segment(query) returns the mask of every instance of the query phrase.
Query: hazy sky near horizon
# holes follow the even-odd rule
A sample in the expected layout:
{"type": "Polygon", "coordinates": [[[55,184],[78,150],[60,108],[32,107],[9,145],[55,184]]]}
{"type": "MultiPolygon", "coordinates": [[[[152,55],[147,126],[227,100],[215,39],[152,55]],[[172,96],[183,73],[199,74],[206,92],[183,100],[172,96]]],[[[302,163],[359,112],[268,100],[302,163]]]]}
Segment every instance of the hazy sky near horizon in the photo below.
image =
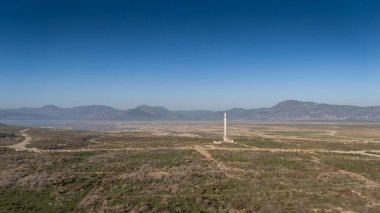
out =
{"type": "Polygon", "coordinates": [[[52,104],[64,107],[95,104],[102,104],[124,109],[143,104],[164,106],[170,109],[203,109],[220,110],[235,107],[251,108],[271,106],[283,100],[292,99],[338,104],[347,104],[364,106],[380,105],[380,0],[246,0],[216,1],[202,0],[172,0],[83,1],[59,0],[55,1],[25,0],[0,0],[0,108],[47,105],[52,104]]]}

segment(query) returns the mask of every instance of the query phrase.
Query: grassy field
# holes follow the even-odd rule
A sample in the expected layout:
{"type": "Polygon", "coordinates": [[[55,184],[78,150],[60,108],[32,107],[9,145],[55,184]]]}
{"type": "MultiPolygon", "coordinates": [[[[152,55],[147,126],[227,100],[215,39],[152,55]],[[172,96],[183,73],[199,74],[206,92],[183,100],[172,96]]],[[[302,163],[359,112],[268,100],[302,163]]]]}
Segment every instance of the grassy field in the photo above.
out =
{"type": "Polygon", "coordinates": [[[150,126],[150,132],[137,131],[121,132],[81,131],[35,128],[30,128],[25,132],[33,139],[24,149],[17,151],[6,146],[22,142],[23,137],[20,133],[21,127],[0,126],[1,143],[0,158],[0,212],[193,212],[345,212],[380,212],[380,144],[375,139],[380,130],[377,126],[356,125],[301,125],[267,124],[258,126],[247,124],[235,124],[230,130],[239,144],[213,145],[213,141],[220,131],[211,123],[208,131],[207,124],[179,124],[177,128],[168,123],[164,129],[156,123],[157,127],[150,126]]]}

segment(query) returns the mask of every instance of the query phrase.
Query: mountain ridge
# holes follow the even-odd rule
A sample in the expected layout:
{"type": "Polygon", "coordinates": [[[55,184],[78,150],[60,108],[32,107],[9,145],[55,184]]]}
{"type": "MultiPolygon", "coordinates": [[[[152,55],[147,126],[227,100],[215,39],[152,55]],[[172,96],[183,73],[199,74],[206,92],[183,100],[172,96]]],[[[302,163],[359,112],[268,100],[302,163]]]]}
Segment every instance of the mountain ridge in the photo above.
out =
{"type": "Polygon", "coordinates": [[[0,109],[0,121],[3,120],[123,120],[146,121],[167,121],[184,120],[195,121],[218,120],[222,117],[224,112],[228,113],[229,120],[287,121],[380,121],[380,106],[373,106],[365,107],[346,105],[336,105],[312,102],[310,101],[286,100],[268,108],[249,109],[239,108],[234,108],[223,111],[199,110],[170,110],[161,106],[155,106],[141,105],[131,109],[122,110],[104,105],[94,105],[80,106],[69,108],[64,108],[53,105],[47,105],[35,108],[27,107],[12,109],[0,109]]]}

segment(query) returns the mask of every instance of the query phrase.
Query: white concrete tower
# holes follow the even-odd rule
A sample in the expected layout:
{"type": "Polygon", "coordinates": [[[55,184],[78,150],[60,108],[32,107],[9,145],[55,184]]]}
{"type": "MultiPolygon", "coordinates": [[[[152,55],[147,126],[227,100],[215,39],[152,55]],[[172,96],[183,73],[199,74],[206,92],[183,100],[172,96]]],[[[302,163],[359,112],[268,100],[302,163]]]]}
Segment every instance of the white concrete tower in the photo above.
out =
{"type": "Polygon", "coordinates": [[[228,138],[227,133],[227,115],[228,114],[224,113],[224,132],[223,141],[214,141],[214,144],[230,143],[238,143],[235,140],[231,139],[228,138]]]}
{"type": "Polygon", "coordinates": [[[228,141],[227,132],[227,116],[225,111],[224,116],[224,135],[223,139],[224,141],[228,141]]]}

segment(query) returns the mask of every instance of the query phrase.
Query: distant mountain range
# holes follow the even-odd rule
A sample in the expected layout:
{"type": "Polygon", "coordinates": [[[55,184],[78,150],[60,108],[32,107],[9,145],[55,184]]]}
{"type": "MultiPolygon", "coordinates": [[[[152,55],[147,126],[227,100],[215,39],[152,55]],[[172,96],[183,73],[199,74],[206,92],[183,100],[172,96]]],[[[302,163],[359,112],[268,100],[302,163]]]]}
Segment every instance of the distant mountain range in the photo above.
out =
{"type": "Polygon", "coordinates": [[[227,112],[229,120],[237,120],[278,121],[380,121],[380,106],[367,107],[363,107],[344,105],[333,105],[310,102],[305,102],[293,100],[288,100],[279,103],[271,108],[247,109],[239,108],[235,108],[224,111],[194,110],[186,111],[172,111],[160,106],[152,106],[142,105],[132,109],[125,110],[121,110],[102,105],[98,105],[82,106],[70,108],[61,108],[53,105],[49,105],[37,108],[0,109],[0,121],[11,120],[107,120],[119,120],[142,121],[209,121],[222,119],[224,112],[227,112]]]}

